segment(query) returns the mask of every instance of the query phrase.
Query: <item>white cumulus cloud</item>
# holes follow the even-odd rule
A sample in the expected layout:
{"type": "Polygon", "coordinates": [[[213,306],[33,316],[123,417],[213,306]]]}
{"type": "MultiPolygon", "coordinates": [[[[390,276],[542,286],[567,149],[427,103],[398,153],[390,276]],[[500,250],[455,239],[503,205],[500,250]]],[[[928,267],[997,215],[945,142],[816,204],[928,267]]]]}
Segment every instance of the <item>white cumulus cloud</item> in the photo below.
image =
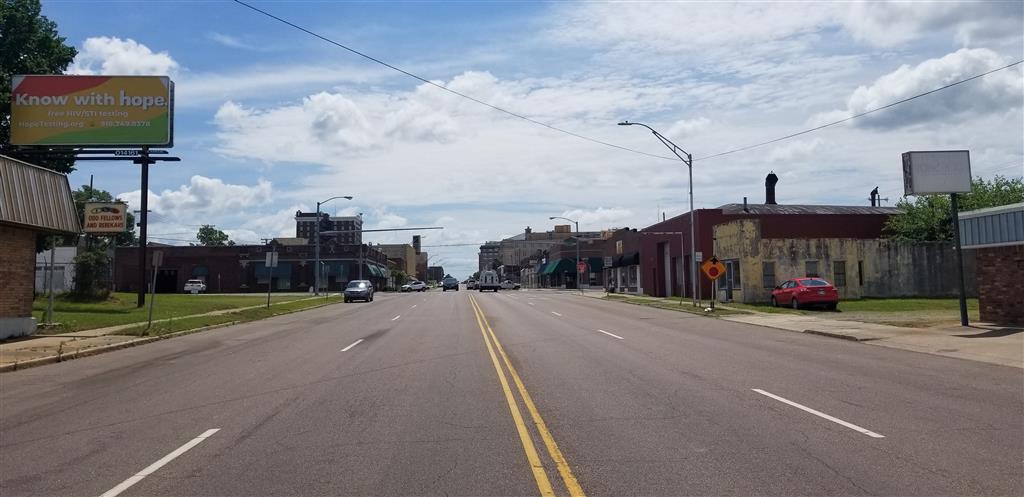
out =
{"type": "MultiPolygon", "coordinates": [[[[872,128],[892,128],[927,122],[939,124],[955,119],[958,115],[970,113],[976,114],[999,113],[1021,108],[1023,86],[1020,68],[1010,68],[872,115],[865,116],[855,121],[858,126],[872,128]]],[[[1007,59],[988,49],[968,49],[964,48],[939,58],[926,60],[915,66],[903,65],[896,70],[879,78],[873,84],[858,87],[847,100],[847,109],[820,114],[811,120],[816,124],[857,114],[1006,65],[1007,59]]]]}
{"type": "Polygon", "coordinates": [[[68,71],[73,74],[91,75],[95,74],[112,75],[175,75],[180,65],[166,52],[153,52],[149,47],[134,40],[103,36],[87,38],[68,71]]]}

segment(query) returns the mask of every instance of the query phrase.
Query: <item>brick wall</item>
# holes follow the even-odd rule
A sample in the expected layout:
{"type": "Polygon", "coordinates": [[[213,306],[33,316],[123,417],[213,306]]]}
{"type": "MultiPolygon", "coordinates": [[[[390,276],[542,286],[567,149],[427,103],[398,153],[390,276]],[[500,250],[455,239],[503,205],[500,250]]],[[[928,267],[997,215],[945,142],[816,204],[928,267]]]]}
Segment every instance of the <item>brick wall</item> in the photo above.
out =
{"type": "Polygon", "coordinates": [[[31,317],[34,286],[36,233],[27,229],[4,226],[0,226],[0,281],[4,285],[0,295],[0,317],[31,317]]]}
{"type": "Polygon", "coordinates": [[[1024,285],[1021,281],[1021,275],[1024,275],[1024,245],[977,249],[977,280],[980,308],[980,317],[982,321],[1005,325],[1024,325],[1024,285]]]}

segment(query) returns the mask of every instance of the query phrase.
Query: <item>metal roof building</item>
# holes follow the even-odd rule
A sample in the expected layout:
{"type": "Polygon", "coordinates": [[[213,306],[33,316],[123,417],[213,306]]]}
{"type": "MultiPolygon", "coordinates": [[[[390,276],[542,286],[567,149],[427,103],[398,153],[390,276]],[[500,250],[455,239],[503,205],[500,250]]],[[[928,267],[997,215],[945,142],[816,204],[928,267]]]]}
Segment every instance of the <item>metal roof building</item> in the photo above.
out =
{"type": "Polygon", "coordinates": [[[16,226],[53,233],[80,233],[78,216],[66,175],[5,156],[0,155],[0,224],[16,226]]]}
{"type": "Polygon", "coordinates": [[[975,248],[1007,246],[1024,244],[1024,203],[1017,203],[1008,205],[959,213],[960,237],[964,249],[975,248]]]}
{"type": "Polygon", "coordinates": [[[1024,202],[959,213],[960,240],[964,249],[977,249],[977,267],[976,276],[981,320],[1002,325],[1024,325],[1024,283],[1020,282],[1024,275],[1024,202]]]}

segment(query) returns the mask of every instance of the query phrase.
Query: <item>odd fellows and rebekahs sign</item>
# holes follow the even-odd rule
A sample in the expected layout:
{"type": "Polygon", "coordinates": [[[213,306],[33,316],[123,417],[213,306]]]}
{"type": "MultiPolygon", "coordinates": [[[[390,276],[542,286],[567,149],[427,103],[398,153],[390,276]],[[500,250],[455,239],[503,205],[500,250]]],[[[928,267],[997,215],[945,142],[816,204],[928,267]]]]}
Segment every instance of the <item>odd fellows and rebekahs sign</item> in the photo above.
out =
{"type": "Polygon", "coordinates": [[[85,233],[100,234],[116,234],[128,231],[127,210],[127,204],[122,202],[89,202],[84,205],[84,219],[83,230],[85,233]]]}
{"type": "Polygon", "coordinates": [[[54,75],[16,75],[12,79],[11,145],[84,146],[146,146],[169,147],[173,145],[173,83],[167,76],[76,76],[54,75]]]}

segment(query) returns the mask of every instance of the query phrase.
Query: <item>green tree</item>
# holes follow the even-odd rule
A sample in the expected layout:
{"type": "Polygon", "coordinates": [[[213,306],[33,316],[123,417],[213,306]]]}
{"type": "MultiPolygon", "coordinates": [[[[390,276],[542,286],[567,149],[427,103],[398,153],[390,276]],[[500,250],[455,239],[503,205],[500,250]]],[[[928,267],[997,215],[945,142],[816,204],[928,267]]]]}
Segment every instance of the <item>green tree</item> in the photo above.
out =
{"type": "Polygon", "coordinates": [[[61,152],[45,156],[15,152],[10,144],[11,118],[11,83],[13,74],[62,74],[77,54],[75,47],[65,44],[65,38],[59,36],[54,22],[41,15],[40,0],[0,0],[0,150],[4,154],[64,173],[74,170],[74,159],[71,153],[61,152]]]}
{"type": "MultiPolygon", "coordinates": [[[[904,197],[895,205],[905,213],[890,218],[884,229],[884,235],[893,238],[921,241],[948,241],[953,239],[953,225],[949,195],[924,195],[911,199],[904,197]]],[[[972,192],[958,195],[958,206],[960,212],[1015,203],[1024,202],[1024,180],[1017,178],[996,177],[989,182],[979,177],[972,181],[972,192]]]]}
{"type": "Polygon", "coordinates": [[[236,244],[229,239],[228,235],[222,231],[217,229],[212,225],[202,225],[199,230],[196,237],[200,245],[205,246],[232,246],[236,244]]]}

